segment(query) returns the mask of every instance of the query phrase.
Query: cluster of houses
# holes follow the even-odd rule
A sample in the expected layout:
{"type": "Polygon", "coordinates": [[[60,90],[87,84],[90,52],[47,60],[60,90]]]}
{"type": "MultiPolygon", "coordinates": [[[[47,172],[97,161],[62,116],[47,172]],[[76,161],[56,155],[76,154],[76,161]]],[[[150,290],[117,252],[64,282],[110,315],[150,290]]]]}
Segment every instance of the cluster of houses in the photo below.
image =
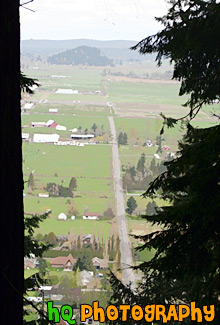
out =
{"type": "MultiPolygon", "coordinates": [[[[89,212],[85,212],[82,218],[84,220],[99,220],[100,216],[100,214],[98,213],[89,212]]],[[[65,213],[61,212],[58,216],[58,220],[66,221],[67,219],[67,215],[65,213]]],[[[75,216],[71,216],[70,218],[71,220],[75,220],[75,216]]]]}
{"type": "MultiPolygon", "coordinates": [[[[58,269],[63,269],[63,271],[72,271],[73,267],[77,260],[72,256],[72,254],[67,255],[69,256],[60,256],[53,258],[44,258],[50,262],[50,267],[58,269]]],[[[33,257],[25,257],[24,260],[24,269],[33,269],[38,268],[39,264],[36,258],[32,256],[33,257]]],[[[92,258],[92,263],[96,270],[100,270],[105,269],[108,267],[108,261],[101,259],[97,257],[93,257],[95,258],[92,258]]]]}

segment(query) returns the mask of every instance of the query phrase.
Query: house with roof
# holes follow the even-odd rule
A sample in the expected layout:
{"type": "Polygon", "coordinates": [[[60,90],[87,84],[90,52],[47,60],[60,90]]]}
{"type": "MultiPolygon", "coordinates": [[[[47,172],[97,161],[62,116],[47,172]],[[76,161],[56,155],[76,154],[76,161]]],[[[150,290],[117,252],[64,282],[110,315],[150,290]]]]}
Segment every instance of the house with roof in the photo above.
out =
{"type": "Polygon", "coordinates": [[[51,267],[58,268],[63,268],[64,271],[72,271],[73,265],[74,265],[76,261],[73,257],[72,254],[67,255],[69,256],[60,256],[55,258],[51,258],[50,261],[51,267]]]}
{"type": "Polygon", "coordinates": [[[93,266],[97,269],[104,269],[108,267],[108,261],[103,259],[97,258],[99,257],[94,257],[93,259],[92,257],[92,262],[93,266]]]}
{"type": "Polygon", "coordinates": [[[99,215],[99,213],[85,212],[83,216],[83,219],[86,220],[86,219],[91,220],[99,220],[100,213],[99,215]]]}

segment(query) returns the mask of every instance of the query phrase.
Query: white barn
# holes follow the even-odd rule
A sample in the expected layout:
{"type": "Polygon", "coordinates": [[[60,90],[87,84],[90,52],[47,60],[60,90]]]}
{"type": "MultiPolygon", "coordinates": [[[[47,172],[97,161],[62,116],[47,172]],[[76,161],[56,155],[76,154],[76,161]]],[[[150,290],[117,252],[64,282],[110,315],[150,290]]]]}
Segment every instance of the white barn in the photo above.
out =
{"type": "Polygon", "coordinates": [[[33,142],[38,143],[57,143],[60,137],[58,134],[34,134],[33,137],[33,142]]]}

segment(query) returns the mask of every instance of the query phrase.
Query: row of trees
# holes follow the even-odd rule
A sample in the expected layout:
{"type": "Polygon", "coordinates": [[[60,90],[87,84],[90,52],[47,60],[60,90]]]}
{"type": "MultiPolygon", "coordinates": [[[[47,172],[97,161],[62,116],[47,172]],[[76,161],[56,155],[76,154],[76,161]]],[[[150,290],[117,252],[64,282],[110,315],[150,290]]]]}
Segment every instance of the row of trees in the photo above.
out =
{"type": "Polygon", "coordinates": [[[75,177],[72,177],[69,183],[69,186],[67,187],[65,187],[62,185],[57,184],[53,182],[48,183],[46,186],[46,191],[50,193],[50,196],[57,197],[74,197],[73,191],[74,192],[77,188],[77,182],[75,177]]]}
{"type": "Polygon", "coordinates": [[[163,162],[158,162],[157,164],[155,158],[153,158],[149,166],[150,167],[146,167],[146,158],[144,153],[142,153],[137,163],[137,166],[122,166],[123,172],[124,172],[123,177],[123,188],[127,190],[127,191],[136,190],[143,190],[147,187],[148,187],[152,180],[162,172],[164,172],[166,169],[163,162]]]}

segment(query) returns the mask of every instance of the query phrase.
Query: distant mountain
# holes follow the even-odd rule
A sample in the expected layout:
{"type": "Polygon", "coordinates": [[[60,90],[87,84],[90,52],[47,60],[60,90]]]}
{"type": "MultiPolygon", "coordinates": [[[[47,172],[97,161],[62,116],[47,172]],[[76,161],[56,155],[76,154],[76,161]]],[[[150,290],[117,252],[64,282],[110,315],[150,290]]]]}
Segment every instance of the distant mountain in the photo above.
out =
{"type": "Polygon", "coordinates": [[[24,55],[28,55],[35,56],[40,55],[44,57],[48,57],[59,53],[63,51],[69,50],[78,47],[83,46],[94,47],[100,49],[102,53],[111,59],[115,61],[120,60],[124,61],[141,60],[153,60],[151,55],[147,55],[143,56],[136,52],[129,49],[138,42],[133,40],[129,41],[125,40],[120,40],[104,41],[84,39],[66,40],[32,40],[25,40],[21,41],[21,53],[24,55]]]}
{"type": "Polygon", "coordinates": [[[92,47],[85,46],[81,46],[74,49],[65,51],[47,58],[47,61],[52,64],[56,64],[61,65],[63,64],[68,65],[79,65],[98,66],[113,66],[113,60],[108,58],[104,55],[101,55],[101,51],[99,49],[92,47]]]}

